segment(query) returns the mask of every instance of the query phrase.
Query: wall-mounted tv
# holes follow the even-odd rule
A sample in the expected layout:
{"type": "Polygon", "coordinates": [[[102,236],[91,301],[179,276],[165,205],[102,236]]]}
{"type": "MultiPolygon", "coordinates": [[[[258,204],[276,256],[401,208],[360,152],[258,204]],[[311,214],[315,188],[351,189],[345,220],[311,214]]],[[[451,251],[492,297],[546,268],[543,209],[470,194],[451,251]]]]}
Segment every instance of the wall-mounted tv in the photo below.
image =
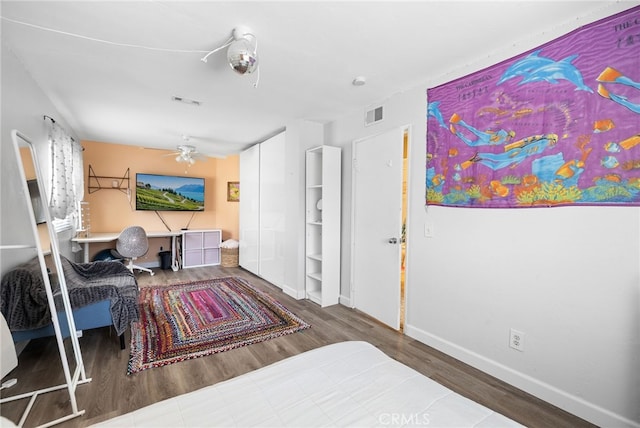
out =
{"type": "Polygon", "coordinates": [[[205,187],[205,182],[204,178],[152,174],[136,173],[136,210],[167,211],[204,211],[205,187]]]}

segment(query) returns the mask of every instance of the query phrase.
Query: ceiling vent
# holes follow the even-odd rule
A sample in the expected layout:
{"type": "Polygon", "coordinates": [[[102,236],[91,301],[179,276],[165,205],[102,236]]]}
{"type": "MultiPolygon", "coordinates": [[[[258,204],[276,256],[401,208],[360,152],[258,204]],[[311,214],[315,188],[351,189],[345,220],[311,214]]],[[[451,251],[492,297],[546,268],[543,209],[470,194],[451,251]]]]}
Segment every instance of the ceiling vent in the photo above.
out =
{"type": "Polygon", "coordinates": [[[368,126],[379,122],[383,120],[384,116],[383,111],[383,106],[378,106],[376,107],[366,111],[365,116],[365,126],[368,126]]]}
{"type": "Polygon", "coordinates": [[[203,103],[200,101],[199,101],[182,97],[176,96],[172,96],[172,100],[174,101],[183,103],[195,106],[199,106],[203,103]]]}

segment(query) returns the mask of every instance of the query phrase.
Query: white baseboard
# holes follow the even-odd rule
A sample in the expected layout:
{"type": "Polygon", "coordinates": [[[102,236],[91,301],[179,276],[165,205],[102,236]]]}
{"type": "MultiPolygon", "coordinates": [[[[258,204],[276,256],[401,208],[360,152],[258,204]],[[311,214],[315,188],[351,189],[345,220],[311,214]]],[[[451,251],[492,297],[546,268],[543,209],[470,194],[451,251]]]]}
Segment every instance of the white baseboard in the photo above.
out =
{"type": "Polygon", "coordinates": [[[292,297],[297,300],[300,300],[305,298],[306,297],[305,292],[304,290],[299,290],[285,285],[285,286],[282,287],[282,291],[286,294],[292,297]]]}
{"type": "Polygon", "coordinates": [[[514,386],[564,410],[599,426],[626,428],[640,428],[640,424],[569,393],[523,373],[516,371],[509,367],[420,329],[407,324],[405,334],[421,342],[514,386]]]}
{"type": "Polygon", "coordinates": [[[352,308],[354,307],[351,304],[351,300],[350,298],[343,295],[340,295],[339,298],[339,303],[347,307],[352,308]]]}

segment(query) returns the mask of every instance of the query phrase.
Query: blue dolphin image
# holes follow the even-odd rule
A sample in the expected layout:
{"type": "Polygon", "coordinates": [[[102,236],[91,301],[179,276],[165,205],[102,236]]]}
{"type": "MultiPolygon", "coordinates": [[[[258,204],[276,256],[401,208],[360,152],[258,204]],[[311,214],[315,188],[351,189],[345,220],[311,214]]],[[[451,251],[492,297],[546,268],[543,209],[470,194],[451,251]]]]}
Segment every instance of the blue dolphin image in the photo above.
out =
{"type": "Polygon", "coordinates": [[[523,76],[520,84],[545,81],[556,85],[560,79],[569,81],[575,85],[577,90],[584,90],[593,93],[593,90],[584,84],[583,78],[580,72],[572,63],[578,56],[577,54],[569,56],[559,61],[555,61],[549,58],[539,56],[540,50],[537,50],[526,57],[516,62],[507,69],[500,79],[497,84],[498,85],[512,78],[523,76]]]}
{"type": "Polygon", "coordinates": [[[593,93],[592,89],[585,85],[580,71],[570,62],[578,56],[572,56],[564,59],[560,61],[545,65],[535,70],[521,81],[520,84],[528,83],[538,81],[545,81],[552,84],[557,84],[559,80],[565,80],[569,81],[575,85],[577,90],[584,90],[593,93]]]}
{"type": "Polygon", "coordinates": [[[537,50],[524,58],[514,63],[505,71],[500,79],[496,84],[499,85],[510,79],[520,76],[526,76],[535,70],[545,65],[553,63],[554,61],[548,58],[538,56],[541,50],[537,50]]]}

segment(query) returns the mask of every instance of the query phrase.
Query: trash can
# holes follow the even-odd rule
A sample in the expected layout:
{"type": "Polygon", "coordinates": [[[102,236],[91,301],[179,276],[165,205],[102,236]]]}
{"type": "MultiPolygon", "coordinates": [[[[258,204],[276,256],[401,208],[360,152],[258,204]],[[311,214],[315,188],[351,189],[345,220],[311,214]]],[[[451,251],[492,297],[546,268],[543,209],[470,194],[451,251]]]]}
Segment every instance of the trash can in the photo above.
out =
{"type": "Polygon", "coordinates": [[[171,252],[169,251],[161,251],[157,254],[160,256],[160,265],[163,270],[171,269],[171,252]]]}

